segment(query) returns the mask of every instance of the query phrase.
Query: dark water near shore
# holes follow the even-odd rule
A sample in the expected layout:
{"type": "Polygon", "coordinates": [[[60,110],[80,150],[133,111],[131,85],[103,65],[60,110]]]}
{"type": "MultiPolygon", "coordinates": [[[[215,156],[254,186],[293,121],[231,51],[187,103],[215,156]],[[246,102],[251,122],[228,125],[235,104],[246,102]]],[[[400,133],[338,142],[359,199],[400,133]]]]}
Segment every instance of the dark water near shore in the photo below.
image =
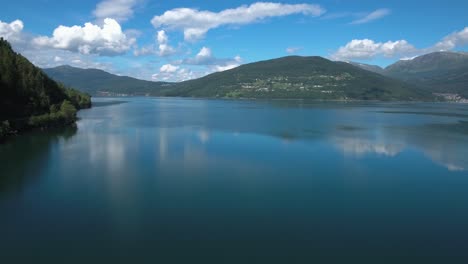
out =
{"type": "Polygon", "coordinates": [[[457,104],[391,103],[322,103],[302,101],[237,101],[161,98],[97,98],[92,109],[81,111],[77,128],[18,136],[0,147],[0,263],[468,263],[468,105],[457,104]]]}

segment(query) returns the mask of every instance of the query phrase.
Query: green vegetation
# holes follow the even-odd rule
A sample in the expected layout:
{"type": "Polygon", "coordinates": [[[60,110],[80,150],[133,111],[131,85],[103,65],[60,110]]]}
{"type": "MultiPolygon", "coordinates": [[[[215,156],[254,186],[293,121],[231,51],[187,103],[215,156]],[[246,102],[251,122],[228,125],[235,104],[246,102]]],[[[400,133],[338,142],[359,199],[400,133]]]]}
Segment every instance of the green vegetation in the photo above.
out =
{"type": "Polygon", "coordinates": [[[158,90],[164,87],[170,86],[170,83],[160,82],[156,82],[141,80],[125,76],[117,76],[101,70],[95,69],[81,69],[65,65],[53,68],[43,69],[49,76],[55,80],[76,88],[83,92],[86,92],[93,95],[150,95],[158,93],[158,90]]]}
{"type": "Polygon", "coordinates": [[[76,109],[87,108],[91,107],[91,101],[90,96],[73,89],[67,88],[63,85],[52,80],[38,68],[36,67],[20,54],[14,52],[8,42],[0,37],[0,139],[15,131],[20,131],[35,127],[46,127],[66,125],[72,123],[76,120],[76,109]]]}
{"type": "Polygon", "coordinates": [[[249,98],[306,98],[324,100],[402,100],[406,101],[417,100],[433,100],[433,96],[429,93],[414,86],[376,73],[368,71],[345,62],[335,62],[319,57],[307,57],[291,56],[243,65],[231,70],[211,74],[205,77],[176,84],[163,90],[157,95],[170,96],[210,97],[249,98]]]}
{"type": "Polygon", "coordinates": [[[50,112],[41,115],[31,116],[28,121],[28,125],[31,127],[38,127],[42,128],[47,127],[56,127],[61,125],[74,123],[76,120],[76,116],[77,110],[74,105],[67,100],[64,100],[60,106],[56,105],[51,106],[50,112]]]}

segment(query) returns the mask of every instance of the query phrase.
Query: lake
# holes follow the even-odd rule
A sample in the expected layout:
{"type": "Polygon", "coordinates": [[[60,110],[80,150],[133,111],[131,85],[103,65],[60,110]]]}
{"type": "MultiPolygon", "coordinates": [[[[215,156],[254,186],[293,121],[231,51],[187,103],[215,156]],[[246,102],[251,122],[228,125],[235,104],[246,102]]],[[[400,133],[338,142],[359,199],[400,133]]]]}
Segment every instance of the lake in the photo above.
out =
{"type": "Polygon", "coordinates": [[[468,131],[468,104],[393,103],[221,100],[165,98],[94,98],[94,108],[80,111],[76,128],[30,133],[16,137],[0,146],[0,257],[2,263],[468,263],[468,131]]]}

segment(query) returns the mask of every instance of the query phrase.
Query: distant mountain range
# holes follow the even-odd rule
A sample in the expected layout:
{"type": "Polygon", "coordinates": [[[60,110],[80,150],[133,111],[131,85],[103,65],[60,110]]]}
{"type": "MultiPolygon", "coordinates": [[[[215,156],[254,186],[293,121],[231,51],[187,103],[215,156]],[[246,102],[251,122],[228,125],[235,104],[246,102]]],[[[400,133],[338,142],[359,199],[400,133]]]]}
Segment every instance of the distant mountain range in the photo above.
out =
{"type": "Polygon", "coordinates": [[[411,60],[401,60],[385,68],[385,75],[400,79],[408,82],[417,84],[426,87],[432,92],[445,93],[457,93],[468,99],[468,53],[448,52],[435,52],[417,57],[411,60]]]}
{"type": "Polygon", "coordinates": [[[97,69],[84,69],[66,65],[53,68],[47,68],[42,70],[50,77],[67,85],[88,93],[92,95],[113,95],[120,94],[139,95],[156,94],[158,90],[168,84],[164,82],[155,82],[138,79],[126,76],[119,76],[97,69]]]}
{"type": "Polygon", "coordinates": [[[119,76],[95,69],[82,69],[69,66],[61,66],[44,70],[49,76],[63,83],[94,95],[113,95],[118,94],[164,96],[210,97],[253,98],[304,98],[330,100],[436,100],[432,93],[452,93],[468,98],[468,54],[453,52],[436,52],[417,57],[411,60],[401,60],[385,68],[374,65],[352,62],[347,63],[331,61],[321,57],[308,57],[292,56],[246,64],[230,70],[214,73],[201,78],[178,83],[156,82],[146,81],[124,76],[119,76]]]}
{"type": "Polygon", "coordinates": [[[460,52],[434,52],[411,59],[407,60],[401,60],[383,69],[378,66],[351,62],[353,65],[397,79],[423,87],[431,92],[440,93],[456,93],[468,99],[468,53],[460,52]]]}

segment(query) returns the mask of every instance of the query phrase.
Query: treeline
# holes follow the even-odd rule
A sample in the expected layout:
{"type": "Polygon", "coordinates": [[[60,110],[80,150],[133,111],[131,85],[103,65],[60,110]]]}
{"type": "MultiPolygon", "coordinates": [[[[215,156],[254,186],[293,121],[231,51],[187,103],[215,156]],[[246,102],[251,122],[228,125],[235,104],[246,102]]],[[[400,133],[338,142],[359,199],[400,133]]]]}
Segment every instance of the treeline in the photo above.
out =
{"type": "Polygon", "coordinates": [[[4,39],[0,37],[0,139],[11,133],[35,127],[45,127],[66,125],[72,123],[76,120],[76,113],[77,109],[88,108],[92,105],[90,96],[56,82],[50,78],[38,68],[21,55],[13,51],[11,45],[4,39]]]}

